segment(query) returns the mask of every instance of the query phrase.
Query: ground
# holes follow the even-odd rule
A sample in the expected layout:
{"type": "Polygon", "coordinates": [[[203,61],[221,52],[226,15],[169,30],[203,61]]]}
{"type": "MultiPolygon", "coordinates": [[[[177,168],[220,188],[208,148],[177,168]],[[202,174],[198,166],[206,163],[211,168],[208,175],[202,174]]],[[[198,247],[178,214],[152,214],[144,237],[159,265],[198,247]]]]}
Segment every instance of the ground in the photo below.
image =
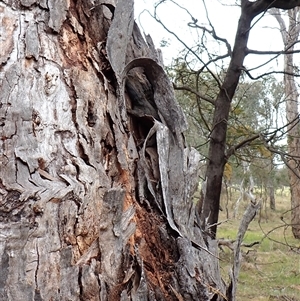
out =
{"type": "MultiPolygon", "coordinates": [[[[279,192],[276,195],[276,211],[272,211],[263,205],[260,213],[250,225],[244,239],[244,244],[250,244],[254,242],[260,242],[252,247],[243,247],[243,257],[238,285],[237,300],[259,300],[263,301],[270,300],[281,300],[296,301],[300,300],[300,241],[293,238],[291,228],[286,225],[289,221],[289,213],[284,213],[289,210],[290,206],[288,191],[283,193],[279,192]]],[[[246,202],[240,206],[240,211],[239,216],[236,220],[230,219],[219,226],[218,233],[218,238],[231,239],[235,239],[240,219],[242,215],[242,211],[246,206],[246,202]]],[[[232,252],[228,247],[223,247],[220,254],[223,277],[228,281],[228,269],[231,264],[232,256],[232,252]]],[[[225,210],[221,212],[220,220],[227,220],[225,210]]]]}

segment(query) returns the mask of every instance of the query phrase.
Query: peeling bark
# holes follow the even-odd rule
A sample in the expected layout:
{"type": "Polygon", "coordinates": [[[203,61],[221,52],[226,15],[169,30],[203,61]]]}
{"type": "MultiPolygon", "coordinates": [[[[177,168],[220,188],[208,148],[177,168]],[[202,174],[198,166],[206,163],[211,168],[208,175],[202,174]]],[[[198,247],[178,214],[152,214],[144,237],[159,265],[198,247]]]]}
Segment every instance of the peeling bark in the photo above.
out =
{"type": "Polygon", "coordinates": [[[111,1],[95,5],[93,1],[42,1],[24,0],[19,3],[12,1],[0,2],[0,16],[3,41],[0,50],[0,90],[1,163],[0,176],[0,300],[38,300],[224,300],[225,287],[220,277],[216,242],[204,237],[195,223],[195,207],[191,198],[197,184],[199,155],[195,150],[186,148],[183,136],[186,124],[182,110],[175,101],[172,87],[161,66],[162,62],[150,37],[144,40],[133,20],[133,2],[120,0],[116,5],[111,1]]]}

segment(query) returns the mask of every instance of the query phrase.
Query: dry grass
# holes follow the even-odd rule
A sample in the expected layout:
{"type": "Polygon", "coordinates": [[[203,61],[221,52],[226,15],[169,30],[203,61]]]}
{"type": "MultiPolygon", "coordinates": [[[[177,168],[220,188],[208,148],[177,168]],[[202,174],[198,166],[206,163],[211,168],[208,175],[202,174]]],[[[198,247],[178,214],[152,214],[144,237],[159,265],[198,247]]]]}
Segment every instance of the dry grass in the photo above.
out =
{"type": "MultiPolygon", "coordinates": [[[[260,215],[255,218],[250,225],[244,239],[244,243],[251,243],[255,241],[260,243],[250,248],[243,247],[243,257],[240,274],[238,288],[238,300],[300,300],[300,241],[293,238],[291,228],[286,225],[289,221],[289,215],[284,213],[290,209],[289,196],[276,195],[276,211],[266,210],[263,208],[260,215]]],[[[240,207],[239,218],[235,220],[231,219],[219,226],[218,233],[218,238],[224,238],[235,239],[243,209],[247,204],[243,203],[240,207]]],[[[232,251],[225,247],[220,252],[220,257],[224,260],[221,262],[223,277],[228,280],[228,270],[231,266],[232,256],[232,251]]],[[[220,220],[225,220],[226,218],[224,211],[221,214],[220,220]]]]}

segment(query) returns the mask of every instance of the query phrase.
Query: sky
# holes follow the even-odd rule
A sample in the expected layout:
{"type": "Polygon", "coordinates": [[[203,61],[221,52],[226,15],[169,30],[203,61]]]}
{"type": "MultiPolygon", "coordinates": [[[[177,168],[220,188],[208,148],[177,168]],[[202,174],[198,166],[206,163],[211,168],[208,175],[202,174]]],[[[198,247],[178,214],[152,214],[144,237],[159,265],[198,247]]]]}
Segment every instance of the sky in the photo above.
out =
{"type": "MultiPolygon", "coordinates": [[[[176,57],[183,46],[149,15],[148,10],[153,14],[153,6],[159,0],[135,0],[135,14],[137,23],[146,34],[150,34],[153,39],[156,46],[162,49],[165,64],[167,65],[171,63],[173,57],[176,57]],[[160,47],[160,42],[165,39],[168,43],[168,47],[160,47]]],[[[229,43],[233,46],[234,39],[240,12],[240,7],[230,5],[230,3],[234,4],[235,0],[206,0],[208,14],[217,34],[221,37],[227,39],[229,43]],[[222,2],[228,5],[222,5],[222,2]]],[[[179,8],[173,2],[168,0],[161,5],[157,11],[159,17],[164,24],[173,31],[188,45],[192,45],[197,42],[198,37],[195,30],[188,27],[187,23],[191,21],[191,16],[185,11],[179,8]]],[[[258,50],[280,50],[283,46],[280,33],[278,29],[278,25],[274,17],[267,14],[262,18],[258,18],[259,20],[251,30],[249,39],[248,48],[258,50]]],[[[202,0],[176,0],[177,3],[187,8],[194,18],[198,20],[197,24],[208,26],[208,22],[206,16],[202,0]]],[[[245,59],[245,66],[252,68],[266,61],[266,57],[250,55],[245,59]]],[[[281,59],[274,61],[270,66],[264,67],[264,71],[268,71],[270,67],[274,67],[282,70],[283,67],[281,59]]],[[[225,48],[215,49],[219,53],[225,52],[225,48]]]]}

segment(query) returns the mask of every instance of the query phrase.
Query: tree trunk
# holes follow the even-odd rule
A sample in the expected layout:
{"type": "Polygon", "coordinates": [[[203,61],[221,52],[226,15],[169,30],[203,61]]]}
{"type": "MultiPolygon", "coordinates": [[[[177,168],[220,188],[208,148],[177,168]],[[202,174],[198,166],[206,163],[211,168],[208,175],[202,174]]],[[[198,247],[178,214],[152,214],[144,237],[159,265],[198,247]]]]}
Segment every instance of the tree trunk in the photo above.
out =
{"type": "MultiPolygon", "coordinates": [[[[284,80],[286,103],[286,116],[288,125],[287,128],[288,132],[287,137],[288,152],[290,157],[288,171],[291,195],[291,218],[292,230],[294,237],[300,239],[300,182],[299,163],[300,145],[300,127],[299,120],[298,99],[299,95],[298,93],[294,75],[294,69],[293,54],[284,54],[284,80]]],[[[287,28],[280,14],[280,11],[274,9],[272,13],[276,18],[280,26],[283,41],[285,48],[291,51],[295,50],[293,46],[299,37],[300,27],[300,8],[296,7],[288,12],[289,18],[289,27],[287,28]]]]}
{"type": "Polygon", "coordinates": [[[202,225],[205,230],[206,224],[211,225],[210,230],[210,236],[215,239],[217,227],[216,224],[218,220],[223,173],[227,158],[225,152],[227,127],[227,123],[232,101],[242,70],[243,62],[246,55],[248,39],[250,30],[250,26],[253,16],[251,15],[250,6],[247,4],[242,4],[242,13],[239,22],[230,64],[226,73],[226,75],[215,104],[213,123],[213,129],[210,136],[210,142],[209,147],[207,173],[206,171],[207,183],[206,192],[203,204],[202,215],[202,225]]]}
{"type": "Polygon", "coordinates": [[[274,159],[272,155],[270,162],[270,168],[269,177],[267,181],[267,189],[269,189],[270,207],[271,210],[275,211],[276,209],[275,189],[274,180],[275,176],[274,172],[273,172],[275,168],[274,163],[274,159]]]}
{"type": "Polygon", "coordinates": [[[133,0],[119,0],[116,6],[112,1],[95,5],[93,1],[49,1],[22,0],[0,2],[0,17],[2,26],[0,56],[1,63],[0,72],[1,167],[0,174],[0,265],[0,299],[13,301],[62,300],[225,300],[225,287],[220,277],[217,255],[217,242],[207,237],[205,242],[200,230],[195,224],[195,207],[191,197],[197,185],[199,156],[196,151],[185,147],[182,133],[186,128],[185,117],[175,101],[171,84],[164,72],[149,36],[145,43],[133,19],[133,0]]]}
{"type": "MultiPolygon", "coordinates": [[[[215,106],[213,120],[213,127],[210,136],[207,170],[206,174],[207,180],[207,184],[206,193],[204,198],[201,218],[203,230],[209,229],[209,233],[212,238],[215,238],[216,234],[220,203],[220,199],[224,167],[228,158],[225,150],[227,129],[227,123],[233,97],[240,78],[241,73],[244,68],[243,62],[248,52],[247,46],[249,34],[251,30],[251,22],[256,16],[274,7],[286,10],[292,9],[300,5],[300,0],[290,1],[279,1],[261,0],[255,1],[241,0],[241,15],[239,21],[233,49],[230,62],[223,82],[220,86],[220,90],[215,102],[215,106]]],[[[300,201],[292,200],[293,212],[293,220],[295,223],[296,215],[296,210],[299,218],[300,205],[294,203],[300,201]]],[[[300,185],[295,182],[293,189],[299,189],[300,185]]],[[[293,229],[294,234],[300,230],[293,229]]],[[[300,228],[300,223],[295,226],[300,228]]]]}
{"type": "MultiPolygon", "coordinates": [[[[286,73],[284,78],[286,101],[286,110],[287,122],[289,123],[288,130],[288,153],[292,158],[289,163],[290,167],[288,171],[291,194],[291,218],[292,230],[294,237],[300,239],[300,190],[299,167],[299,159],[292,159],[299,157],[300,151],[300,135],[299,137],[300,129],[299,121],[298,98],[298,93],[294,76],[289,74],[293,74],[294,71],[293,54],[286,54],[284,61],[284,70],[286,73]]],[[[297,20],[293,18],[299,13],[299,7],[289,12],[290,18],[290,28],[294,28],[296,24],[292,24],[297,20]]],[[[295,37],[292,34],[292,38],[298,40],[300,27],[297,25],[298,30],[295,37]]],[[[291,30],[289,30],[287,35],[291,34],[291,30]]],[[[288,41],[288,45],[294,41],[288,41]]]]}
{"type": "Polygon", "coordinates": [[[274,211],[275,211],[276,208],[275,195],[274,185],[271,183],[269,187],[270,204],[270,209],[274,211]]]}

